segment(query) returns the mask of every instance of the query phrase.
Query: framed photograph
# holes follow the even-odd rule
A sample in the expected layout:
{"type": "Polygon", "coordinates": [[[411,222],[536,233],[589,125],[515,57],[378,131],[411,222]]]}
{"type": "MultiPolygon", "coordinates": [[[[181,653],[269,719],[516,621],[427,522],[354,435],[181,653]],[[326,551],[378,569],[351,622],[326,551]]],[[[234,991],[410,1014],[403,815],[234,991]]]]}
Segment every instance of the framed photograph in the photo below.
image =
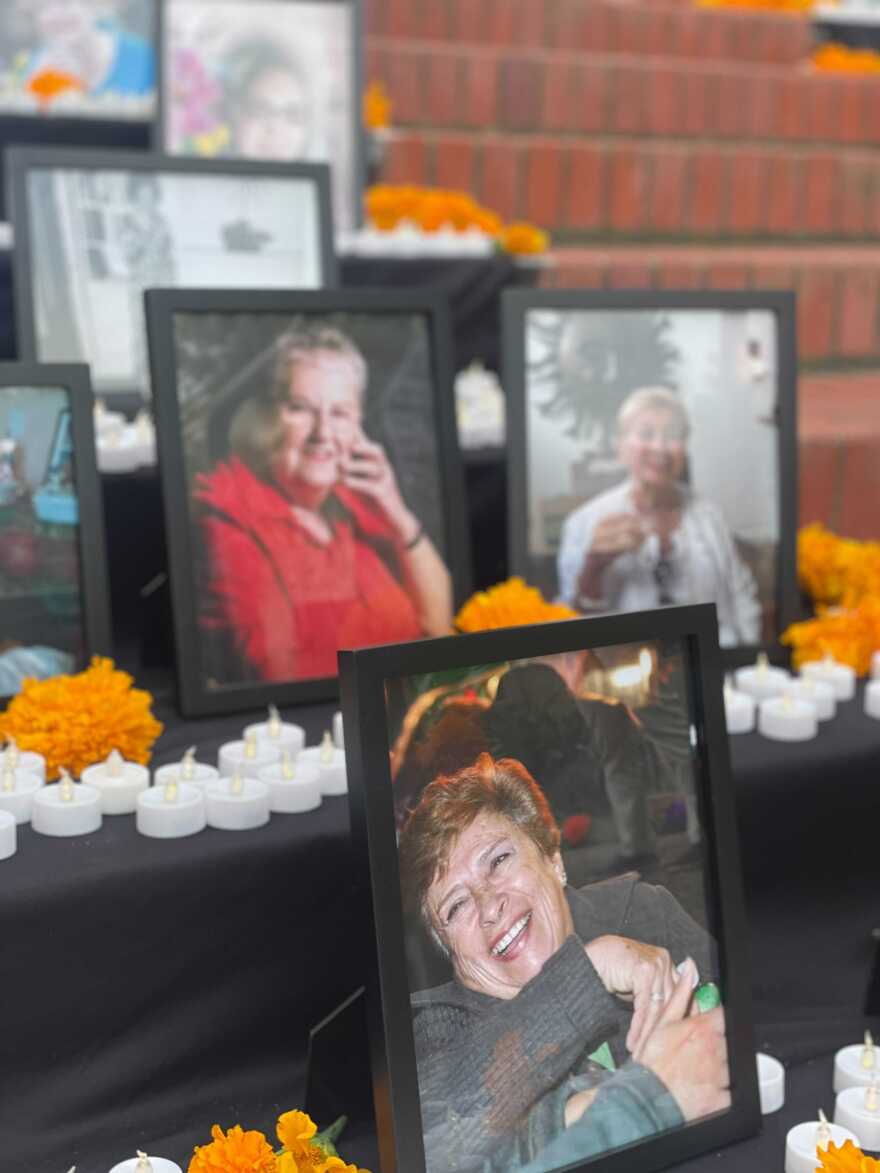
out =
{"type": "Polygon", "coordinates": [[[455,434],[449,364],[450,337],[446,305],[439,295],[420,291],[341,291],[313,293],[153,292],[146,294],[151,353],[155,379],[159,456],[165,504],[181,705],[187,715],[241,709],[275,700],[286,704],[336,695],[338,649],[446,633],[468,588],[462,473],[455,434]]]}
{"type": "Polygon", "coordinates": [[[17,329],[21,354],[42,361],[88,361],[96,394],[141,399],[150,395],[143,299],[144,289],[161,287],[318,288],[336,283],[336,269],[332,241],[328,170],[325,164],[265,164],[234,161],[166,159],[134,153],[18,148],[8,152],[11,214],[16,244],[13,257],[17,329]]]}
{"type": "Polygon", "coordinates": [[[11,115],[122,121],[151,122],[156,114],[156,82],[157,0],[9,0],[0,7],[0,116],[11,115]]]}
{"type": "Polygon", "coordinates": [[[41,679],[86,668],[92,654],[112,654],[102,509],[94,446],[91,393],[87,368],[80,366],[0,364],[0,698],[16,694],[27,676],[41,679]]]}
{"type": "Polygon", "coordinates": [[[161,56],[161,123],[164,149],[171,155],[232,158],[284,162],[301,160],[325,162],[331,166],[335,224],[339,229],[352,230],[360,221],[364,168],[362,118],[362,26],[359,0],[167,0],[161,56]]]}
{"type": "Polygon", "coordinates": [[[646,1173],[757,1132],[759,1114],[735,806],[728,759],[714,606],[699,605],[503,630],[339,654],[353,833],[364,874],[370,873],[377,964],[369,996],[376,1105],[383,1173],[569,1173],[583,1169],[646,1173]]]}
{"type": "Polygon", "coordinates": [[[504,381],[509,404],[508,481],[511,568],[552,596],[583,612],[638,610],[675,603],[715,602],[718,614],[720,644],[733,660],[750,658],[796,617],[796,363],[793,295],[786,293],[515,291],[504,294],[504,381]]]}

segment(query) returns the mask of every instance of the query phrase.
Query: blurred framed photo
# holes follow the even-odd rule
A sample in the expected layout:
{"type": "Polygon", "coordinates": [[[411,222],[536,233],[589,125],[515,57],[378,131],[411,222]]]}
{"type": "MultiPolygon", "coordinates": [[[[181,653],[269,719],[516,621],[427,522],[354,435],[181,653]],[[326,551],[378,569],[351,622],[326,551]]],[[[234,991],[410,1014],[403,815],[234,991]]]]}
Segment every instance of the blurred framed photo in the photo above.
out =
{"type": "Polygon", "coordinates": [[[52,365],[0,364],[0,696],[15,695],[26,677],[42,679],[83,669],[93,654],[112,654],[103,519],[92,426],[92,397],[86,367],[52,365]]]}
{"type": "Polygon", "coordinates": [[[157,0],[9,0],[0,9],[0,116],[11,115],[142,122],[153,121],[156,103],[157,0]]]}
{"type": "Polygon", "coordinates": [[[165,12],[162,51],[161,121],[164,150],[175,156],[221,157],[280,162],[305,161],[327,162],[331,167],[335,225],[349,231],[360,222],[364,164],[361,113],[362,69],[362,36],[360,0],[169,0],[165,12]]]}
{"type": "Polygon", "coordinates": [[[368,1001],[372,1013],[373,1067],[382,1167],[421,1173],[543,1173],[654,1170],[745,1137],[759,1128],[743,901],[713,606],[701,605],[540,625],[343,653],[340,665],[353,834],[365,875],[369,870],[377,948],[368,1001]]]}
{"type": "Polygon", "coordinates": [[[171,160],[133,153],[18,148],[8,152],[11,214],[16,244],[13,257],[17,328],[21,353],[41,361],[88,361],[96,394],[141,400],[151,395],[142,297],[145,289],[159,287],[319,288],[335,282],[328,172],[324,164],[265,164],[223,160],[171,160]]]}
{"type": "Polygon", "coordinates": [[[449,631],[455,603],[467,593],[463,485],[452,412],[447,309],[440,296],[420,292],[343,291],[311,293],[150,292],[146,300],[155,379],[160,466],[165,502],[181,703],[187,714],[231,710],[276,700],[315,699],[336,694],[338,648],[411,639],[449,631]]]}
{"type": "Polygon", "coordinates": [[[504,294],[504,367],[510,414],[508,484],[512,568],[550,595],[585,613],[702,602],[717,604],[720,644],[734,658],[748,658],[757,647],[771,644],[796,613],[796,364],[793,296],[787,293],[513,292],[504,294]]]}

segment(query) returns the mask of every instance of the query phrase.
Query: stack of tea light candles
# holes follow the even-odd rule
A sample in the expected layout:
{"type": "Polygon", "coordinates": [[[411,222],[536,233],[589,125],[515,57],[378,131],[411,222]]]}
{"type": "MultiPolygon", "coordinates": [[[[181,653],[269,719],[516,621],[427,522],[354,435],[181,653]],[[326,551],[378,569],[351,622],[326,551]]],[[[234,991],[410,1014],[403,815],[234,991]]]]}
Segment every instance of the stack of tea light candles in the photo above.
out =
{"type": "MultiPolygon", "coordinates": [[[[754,665],[738,669],[735,674],[735,685],[725,684],[724,699],[728,733],[750,732],[757,725],[758,732],[771,740],[790,741],[808,740],[816,736],[820,723],[834,717],[838,702],[850,699],[855,695],[855,673],[851,668],[828,657],[822,660],[804,664],[799,677],[793,677],[787,670],[771,666],[766,655],[761,653],[754,665]]],[[[877,710],[880,717],[880,687],[877,691],[877,710]]]]}

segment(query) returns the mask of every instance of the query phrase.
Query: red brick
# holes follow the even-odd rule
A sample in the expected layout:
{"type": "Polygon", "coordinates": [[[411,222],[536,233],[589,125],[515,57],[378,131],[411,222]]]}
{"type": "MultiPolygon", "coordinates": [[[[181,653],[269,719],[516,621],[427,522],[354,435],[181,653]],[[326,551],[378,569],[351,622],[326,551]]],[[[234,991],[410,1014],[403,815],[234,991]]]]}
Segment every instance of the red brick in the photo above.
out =
{"type": "Polygon", "coordinates": [[[788,155],[778,155],[771,158],[768,163],[768,185],[766,193],[766,227],[769,232],[783,236],[796,233],[799,225],[800,203],[802,184],[800,177],[800,161],[788,155]]]}
{"type": "Polygon", "coordinates": [[[702,274],[700,268],[695,264],[682,263],[678,264],[669,263],[661,265],[657,271],[657,283],[659,288],[668,289],[696,289],[702,287],[702,274]]]}
{"type": "Polygon", "coordinates": [[[574,63],[564,62],[546,70],[542,109],[541,126],[547,130],[568,131],[577,129],[576,114],[582,96],[577,87],[577,68],[574,63]]]}
{"type": "Polygon", "coordinates": [[[842,91],[846,85],[834,77],[830,77],[817,73],[809,77],[810,86],[808,92],[810,127],[811,139],[832,142],[839,138],[840,105],[842,101],[842,91]]]}
{"type": "MultiPolygon", "coordinates": [[[[420,36],[432,40],[446,40],[450,38],[452,30],[451,25],[452,15],[450,9],[452,0],[431,0],[431,3],[422,7],[419,13],[421,20],[420,36]]],[[[367,4],[368,8],[379,7],[379,4],[367,4]]]]}
{"type": "Polygon", "coordinates": [[[683,117],[681,129],[687,135],[704,135],[716,124],[719,95],[718,78],[696,71],[689,71],[683,75],[683,117]]]}
{"type": "Polygon", "coordinates": [[[677,233],[688,227],[685,218],[685,208],[688,161],[684,153],[667,149],[657,154],[654,159],[648,222],[651,228],[658,233],[677,233]]]}
{"type": "Polygon", "coordinates": [[[561,197],[563,153],[556,143],[530,146],[526,159],[526,195],[525,214],[528,219],[544,227],[553,227],[558,223],[561,197]]]}
{"type": "Polygon", "coordinates": [[[789,140],[800,140],[808,137],[810,133],[809,109],[806,99],[806,93],[803,79],[799,77],[784,77],[779,80],[777,85],[776,132],[778,137],[789,140]]]}
{"type": "Polygon", "coordinates": [[[388,160],[383,170],[383,179],[386,183],[423,185],[429,182],[427,151],[425,141],[412,137],[394,137],[391,144],[388,160]]]}
{"type": "Polygon", "coordinates": [[[735,74],[726,74],[719,77],[718,82],[719,103],[717,113],[717,131],[720,136],[736,138],[746,137],[748,132],[748,108],[740,75],[735,74]]]}
{"type": "Polygon", "coordinates": [[[777,79],[756,74],[749,83],[748,92],[744,96],[747,106],[747,128],[749,136],[758,139],[768,139],[774,136],[780,92],[777,79]]]}
{"type": "Polygon", "coordinates": [[[600,131],[607,125],[608,109],[612,99],[609,90],[609,75],[606,70],[583,66],[577,67],[574,84],[577,97],[574,110],[575,118],[573,125],[576,130],[587,133],[600,131]]]}
{"type": "Polygon", "coordinates": [[[849,78],[844,81],[840,88],[839,94],[840,98],[836,121],[837,139],[846,142],[856,142],[863,139],[863,99],[865,95],[865,88],[861,78],[849,78]]]}
{"type": "MultiPolygon", "coordinates": [[[[451,9],[450,28],[452,39],[459,43],[478,43],[485,42],[488,38],[488,24],[487,20],[488,4],[484,2],[475,4],[472,0],[449,0],[451,9]]],[[[412,5],[414,0],[409,0],[412,5]]],[[[430,0],[431,5],[435,0],[430,0]]]]}
{"type": "Polygon", "coordinates": [[[876,436],[861,440],[849,440],[846,445],[839,531],[856,539],[877,538],[877,502],[880,498],[880,440],[876,436]]]}
{"type": "Polygon", "coordinates": [[[509,220],[516,219],[520,214],[519,199],[521,152],[508,142],[495,140],[486,144],[483,153],[481,196],[483,201],[503,218],[509,220]]]}
{"type": "Polygon", "coordinates": [[[730,189],[727,226],[732,234],[743,236],[753,234],[761,227],[766,208],[765,173],[764,156],[740,151],[736,154],[730,169],[730,189]]]}
{"type": "Polygon", "coordinates": [[[385,75],[390,99],[393,106],[395,121],[398,125],[402,124],[423,122],[425,116],[425,106],[423,96],[423,80],[420,60],[414,55],[389,53],[385,75]]]}
{"type": "Polygon", "coordinates": [[[465,190],[467,192],[473,191],[474,155],[474,145],[468,140],[448,139],[437,143],[434,150],[434,183],[440,187],[465,190]]]}
{"type": "Polygon", "coordinates": [[[875,145],[880,143],[880,86],[875,86],[866,91],[864,108],[865,126],[865,141],[875,145]]]}
{"type": "Polygon", "coordinates": [[[615,131],[625,133],[638,133],[644,130],[646,123],[645,99],[646,95],[646,72],[641,68],[621,66],[616,66],[608,70],[609,87],[611,96],[609,111],[609,128],[615,131]]]}
{"type": "Polygon", "coordinates": [[[383,35],[386,31],[385,23],[388,11],[387,5],[373,3],[365,6],[364,19],[364,32],[367,37],[383,35]]]}
{"type": "Polygon", "coordinates": [[[843,288],[838,327],[838,339],[837,352],[842,357],[865,357],[877,352],[878,292],[878,273],[874,270],[856,270],[843,274],[843,288]]]}
{"type": "Polygon", "coordinates": [[[679,133],[683,111],[681,75],[680,70],[658,66],[651,73],[647,80],[647,96],[646,127],[649,132],[658,135],[679,133]]]}
{"type": "MultiPolygon", "coordinates": [[[[525,45],[542,45],[546,43],[546,25],[545,18],[548,5],[539,0],[527,0],[520,4],[520,17],[516,26],[519,37],[519,43],[525,45]]],[[[464,2],[473,3],[473,0],[465,0],[464,2]]]]}
{"type": "Polygon", "coordinates": [[[756,290],[788,290],[794,288],[795,282],[792,270],[786,266],[775,265],[769,262],[765,264],[755,265],[752,270],[752,288],[756,290]]]}
{"type": "Polygon", "coordinates": [[[400,37],[407,37],[412,35],[414,22],[413,18],[415,9],[412,0],[385,0],[387,7],[387,15],[385,26],[389,35],[400,37]]]}
{"type": "Polygon", "coordinates": [[[726,161],[724,157],[710,150],[705,154],[696,158],[694,162],[690,204],[688,218],[692,231],[702,233],[712,233],[718,230],[723,220],[724,198],[726,187],[726,161]]]}
{"type": "Polygon", "coordinates": [[[497,122],[498,82],[499,72],[498,61],[495,56],[483,55],[473,55],[468,58],[463,58],[463,66],[465,73],[464,91],[465,97],[460,113],[463,125],[487,129],[493,127],[497,122]]]}
{"type": "Polygon", "coordinates": [[[565,265],[545,270],[541,279],[541,285],[545,287],[587,289],[601,289],[605,287],[606,281],[606,273],[604,269],[595,265],[565,265]]]}
{"type": "Polygon", "coordinates": [[[839,163],[836,157],[829,155],[816,155],[807,160],[805,170],[805,192],[804,225],[807,230],[817,234],[824,235],[835,232],[837,227],[836,206],[836,199],[838,188],[839,163]]]}
{"type": "Polygon", "coordinates": [[[614,13],[608,7],[593,4],[583,8],[578,25],[578,38],[576,42],[572,43],[571,48],[587,51],[604,51],[611,40],[611,20],[614,13]]]}
{"type": "Polygon", "coordinates": [[[726,35],[730,27],[730,22],[723,19],[705,19],[705,13],[700,32],[699,56],[704,59],[711,60],[718,60],[731,55],[730,37],[726,35]]]}
{"type": "Polygon", "coordinates": [[[610,284],[613,289],[647,289],[652,287],[652,273],[648,265],[634,261],[625,262],[617,261],[612,265],[610,276],[610,284]]]}
{"type": "Polygon", "coordinates": [[[431,125],[437,127],[457,125],[459,120],[458,114],[461,89],[459,61],[452,54],[432,54],[427,57],[427,94],[426,105],[428,118],[431,125]]]}
{"type": "Polygon", "coordinates": [[[611,228],[618,232],[635,232],[644,224],[648,180],[646,158],[640,151],[621,147],[610,157],[611,172],[609,218],[611,228]]]}
{"type": "Polygon", "coordinates": [[[695,57],[702,56],[702,30],[704,23],[703,14],[694,10],[688,10],[676,15],[678,51],[685,57],[695,57]]]}
{"type": "Polygon", "coordinates": [[[535,61],[519,58],[503,60],[501,66],[501,104],[498,123],[510,129],[535,129],[540,116],[545,70],[543,65],[535,61]]]}
{"type": "Polygon", "coordinates": [[[605,155],[601,149],[591,145],[578,145],[572,152],[567,191],[565,222],[567,227],[577,230],[594,231],[605,225],[605,155]]]}
{"type": "Polygon", "coordinates": [[[364,67],[365,73],[368,83],[377,80],[385,80],[387,54],[380,47],[367,43],[365,48],[364,67]]]}
{"type": "Polygon", "coordinates": [[[801,359],[817,359],[829,357],[832,353],[834,308],[836,299],[836,275],[834,271],[816,268],[802,274],[799,286],[797,303],[798,313],[798,340],[801,359]]]}
{"type": "Polygon", "coordinates": [[[488,35],[491,42],[496,45],[511,45],[514,41],[514,17],[515,13],[512,3],[491,3],[488,21],[488,35]]]}
{"type": "Polygon", "coordinates": [[[715,263],[709,266],[707,272],[707,287],[716,290],[735,289],[742,289],[747,287],[749,283],[749,272],[747,266],[734,261],[715,263]]]}
{"type": "Polygon", "coordinates": [[[801,526],[818,521],[830,526],[835,513],[839,518],[840,472],[843,454],[841,442],[832,439],[810,439],[799,442],[799,522],[801,526]]]}
{"type": "Polygon", "coordinates": [[[866,234],[869,230],[869,210],[877,198],[876,184],[877,168],[873,160],[869,161],[863,158],[843,159],[840,166],[839,222],[841,231],[845,234],[858,237],[866,234]]]}

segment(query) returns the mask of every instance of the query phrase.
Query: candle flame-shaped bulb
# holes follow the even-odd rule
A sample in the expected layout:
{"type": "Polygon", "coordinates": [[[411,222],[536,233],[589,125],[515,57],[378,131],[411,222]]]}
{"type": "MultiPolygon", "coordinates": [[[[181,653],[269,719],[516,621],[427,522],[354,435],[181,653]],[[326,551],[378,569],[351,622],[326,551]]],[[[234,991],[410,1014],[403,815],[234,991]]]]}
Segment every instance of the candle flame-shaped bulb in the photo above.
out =
{"type": "Polygon", "coordinates": [[[244,742],[244,748],[243,753],[245,758],[250,759],[254,759],[257,755],[257,742],[256,735],[252,733],[248,733],[245,737],[244,742]]]}
{"type": "Polygon", "coordinates": [[[756,664],[758,673],[762,675],[766,673],[769,665],[769,660],[767,654],[764,652],[760,652],[757,656],[756,664]]]}
{"type": "Polygon", "coordinates": [[[830,651],[826,650],[824,654],[823,660],[823,664],[827,665],[831,665],[834,663],[834,659],[830,651]]]}
{"type": "Polygon", "coordinates": [[[281,771],[282,775],[285,780],[292,780],[295,775],[295,770],[292,756],[289,750],[283,749],[281,757],[281,771]]]}
{"type": "Polygon", "coordinates": [[[13,767],[18,765],[20,757],[20,752],[14,738],[11,737],[8,739],[6,752],[4,756],[5,760],[13,767]]]}
{"type": "Polygon", "coordinates": [[[195,758],[196,746],[191,746],[185,752],[181,760],[180,771],[181,778],[185,780],[191,780],[195,775],[195,758]]]}
{"type": "Polygon", "coordinates": [[[173,804],[177,802],[179,797],[179,788],[177,780],[171,780],[164,786],[163,799],[165,803],[173,804]]]}
{"type": "Polygon", "coordinates": [[[276,739],[280,738],[282,730],[282,723],[279,711],[276,706],[270,704],[269,708],[268,733],[271,738],[276,739]]]}
{"type": "Polygon", "coordinates": [[[104,763],[106,774],[110,777],[119,778],[123,773],[123,759],[118,750],[114,748],[110,752],[104,763]]]}
{"type": "Polygon", "coordinates": [[[816,1134],[816,1148],[826,1149],[832,1138],[832,1132],[827,1118],[821,1107],[818,1112],[819,1122],[816,1134]]]}
{"type": "Polygon", "coordinates": [[[153,1166],[145,1152],[137,1150],[136,1154],[138,1159],[135,1168],[134,1173],[154,1173],[153,1166]]]}
{"type": "Polygon", "coordinates": [[[4,760],[2,775],[2,781],[0,781],[0,785],[5,792],[11,792],[15,790],[15,769],[8,760],[4,760]]]}
{"type": "Polygon", "coordinates": [[[876,1066],[876,1053],[873,1038],[870,1031],[866,1029],[864,1039],[864,1044],[861,1056],[861,1066],[867,1070],[873,1070],[876,1066]]]}
{"type": "Polygon", "coordinates": [[[66,803],[74,802],[75,794],[74,784],[70,775],[64,768],[61,768],[60,774],[59,793],[61,800],[66,803]]]}
{"type": "Polygon", "coordinates": [[[244,779],[242,775],[240,765],[236,765],[231,780],[231,785],[230,790],[233,795],[241,795],[244,789],[244,779]]]}
{"type": "Polygon", "coordinates": [[[323,735],[319,757],[321,764],[328,765],[332,763],[334,758],[335,748],[332,737],[332,733],[327,729],[323,735]]]}
{"type": "Polygon", "coordinates": [[[785,712],[791,712],[793,705],[793,701],[790,693],[786,692],[783,696],[782,701],[782,707],[785,712]]]}
{"type": "Polygon", "coordinates": [[[880,1109],[880,1090],[875,1080],[866,1088],[864,1105],[867,1111],[876,1112],[880,1109]]]}

